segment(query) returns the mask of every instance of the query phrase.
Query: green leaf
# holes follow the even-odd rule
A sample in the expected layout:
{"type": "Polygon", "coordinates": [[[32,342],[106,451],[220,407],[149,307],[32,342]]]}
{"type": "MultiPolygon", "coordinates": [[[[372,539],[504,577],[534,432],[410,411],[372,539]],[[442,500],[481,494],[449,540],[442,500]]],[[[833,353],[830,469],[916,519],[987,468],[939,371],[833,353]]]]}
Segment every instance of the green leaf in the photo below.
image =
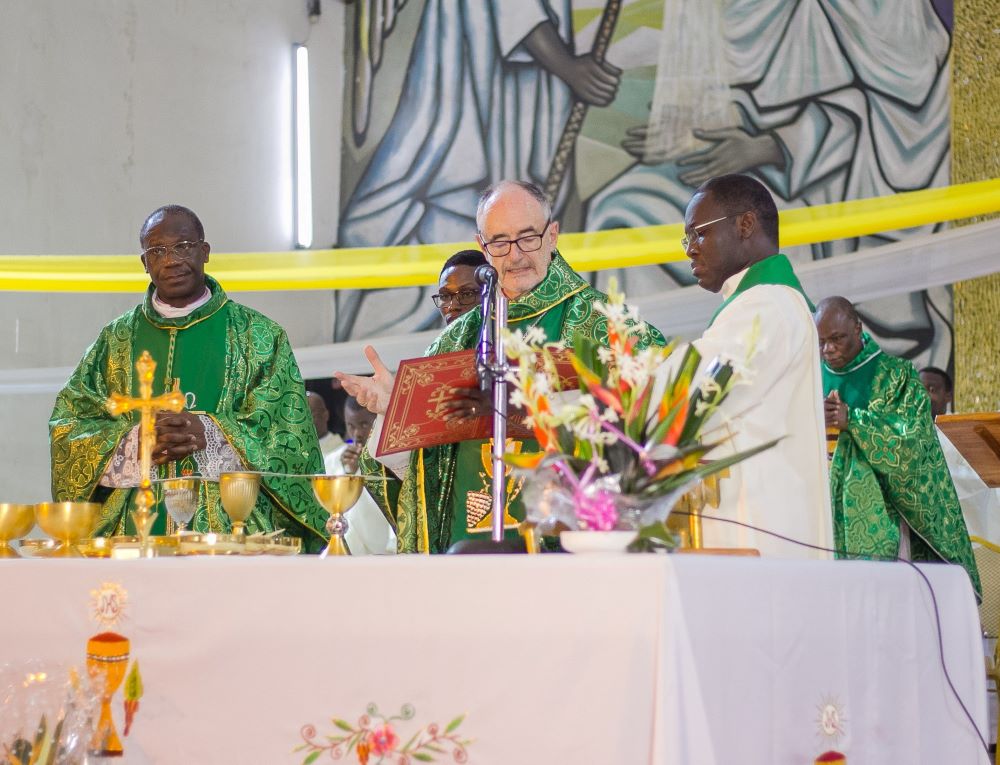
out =
{"type": "Polygon", "coordinates": [[[644,432],[650,403],[652,399],[653,380],[651,379],[633,404],[629,411],[628,420],[633,429],[629,434],[632,439],[641,443],[645,438],[644,432]]]}
{"type": "Polygon", "coordinates": [[[332,721],[338,728],[347,732],[353,732],[354,730],[353,726],[341,719],[333,718],[332,721]]]}
{"type": "Polygon", "coordinates": [[[565,427],[561,426],[556,429],[557,443],[560,452],[564,454],[572,455],[576,444],[576,438],[574,434],[565,427]]]}
{"type": "Polygon", "coordinates": [[[433,762],[434,760],[433,756],[425,753],[417,752],[412,755],[413,759],[423,762],[433,762]]]}
{"type": "Polygon", "coordinates": [[[710,462],[706,462],[691,470],[677,476],[673,476],[657,485],[657,493],[663,494],[688,481],[705,478],[773,447],[783,439],[779,438],[752,448],[710,462]]]}
{"type": "Polygon", "coordinates": [[[462,714],[457,717],[450,722],[447,726],[445,730],[445,734],[450,734],[459,727],[464,720],[466,714],[462,714]]]}
{"type": "Polygon", "coordinates": [[[702,358],[701,354],[693,344],[688,346],[680,367],[669,390],[671,398],[676,391],[685,386],[690,386],[702,358]]]}
{"type": "Polygon", "coordinates": [[[303,765],[310,765],[316,761],[322,753],[323,750],[316,750],[307,756],[303,761],[303,765]]]}
{"type": "Polygon", "coordinates": [[[126,701],[136,701],[142,698],[144,690],[141,676],[139,669],[138,661],[133,661],[132,665],[125,682],[124,695],[126,701]]]}
{"type": "Polygon", "coordinates": [[[584,461],[588,462],[593,458],[594,446],[593,444],[587,441],[577,441],[574,448],[575,450],[574,457],[584,461]]]}
{"type": "Polygon", "coordinates": [[[671,410],[667,414],[656,426],[653,430],[644,446],[647,450],[651,450],[655,446],[663,441],[677,416],[680,411],[684,406],[684,401],[682,400],[677,402],[671,410]]]}
{"type": "Polygon", "coordinates": [[[678,538],[664,523],[655,523],[640,529],[636,539],[629,545],[628,552],[652,552],[658,549],[666,549],[671,550],[676,548],[679,542],[678,538]]]}
{"type": "Polygon", "coordinates": [[[696,437],[705,421],[712,415],[728,394],[728,387],[733,375],[733,367],[728,363],[721,363],[717,357],[709,366],[705,373],[706,377],[712,378],[720,388],[720,392],[716,393],[707,399],[702,395],[700,388],[695,391],[691,398],[689,418],[680,436],[680,444],[696,437]],[[697,404],[705,400],[710,406],[705,409],[700,416],[696,416],[697,404]]]}

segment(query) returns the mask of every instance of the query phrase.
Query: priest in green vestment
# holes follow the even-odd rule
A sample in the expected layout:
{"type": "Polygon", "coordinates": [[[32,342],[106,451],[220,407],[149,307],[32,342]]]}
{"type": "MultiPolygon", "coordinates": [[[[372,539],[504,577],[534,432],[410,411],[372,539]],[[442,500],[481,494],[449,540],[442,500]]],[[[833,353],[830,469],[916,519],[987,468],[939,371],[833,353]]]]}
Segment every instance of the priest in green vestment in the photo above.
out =
{"type": "MultiPolygon", "coordinates": [[[[478,240],[488,259],[498,272],[500,287],[509,299],[508,324],[511,330],[541,329],[548,341],[570,340],[579,333],[607,345],[606,319],[592,308],[594,303],[606,301],[606,295],[594,289],[569,267],[557,250],[558,225],[542,192],[532,184],[504,181],[484,193],[477,212],[478,240]]],[[[490,441],[475,440],[416,450],[402,455],[387,455],[379,465],[367,452],[362,455],[362,473],[380,473],[394,480],[369,483],[369,488],[396,529],[399,553],[439,553],[466,539],[489,539],[492,520],[490,441]]],[[[379,415],[385,412],[394,379],[371,347],[366,353],[376,372],[371,378],[336,373],[348,392],[379,415]]],[[[481,307],[453,321],[425,352],[431,355],[475,348],[482,323],[481,307]]],[[[476,388],[456,393],[445,417],[462,418],[479,416],[489,411],[489,402],[476,388]]],[[[509,481],[505,522],[508,538],[517,537],[516,526],[524,517],[518,480],[509,481]]],[[[539,446],[532,440],[510,440],[506,450],[537,451],[539,446]]],[[[651,327],[640,340],[644,344],[664,344],[663,336],[651,327]]],[[[382,418],[378,418],[370,444],[376,442],[382,418]]]]}
{"type": "Polygon", "coordinates": [[[862,327],[861,320],[851,303],[842,297],[830,297],[820,303],[815,314],[823,363],[822,370],[827,428],[839,430],[830,471],[835,538],[842,557],[902,558],[918,561],[942,561],[961,565],[967,570],[977,593],[981,594],[980,581],[961,508],[933,424],[928,396],[912,363],[885,353],[862,327]]]}
{"type": "MultiPolygon", "coordinates": [[[[283,328],[260,313],[230,300],[220,285],[203,271],[210,251],[200,219],[189,209],[171,204],[152,212],[141,229],[142,261],[152,280],[142,303],[105,326],[58,396],[49,422],[53,497],[57,501],[92,501],[104,503],[97,535],[134,534],[130,513],[140,477],[138,458],[138,411],[114,418],[104,406],[111,393],[138,396],[135,362],[144,350],[157,362],[152,390],[155,397],[177,386],[185,395],[185,411],[158,414],[153,459],[158,478],[202,475],[198,509],[190,527],[197,531],[229,532],[230,522],[221,505],[217,481],[221,471],[246,470],[303,475],[323,473],[323,463],[300,373],[283,328]]],[[[308,480],[264,476],[257,504],[246,523],[248,534],[280,530],[303,539],[306,550],[322,548],[326,515],[314,499],[308,480]]],[[[152,533],[167,531],[167,514],[157,491],[158,517],[152,533]]]]}

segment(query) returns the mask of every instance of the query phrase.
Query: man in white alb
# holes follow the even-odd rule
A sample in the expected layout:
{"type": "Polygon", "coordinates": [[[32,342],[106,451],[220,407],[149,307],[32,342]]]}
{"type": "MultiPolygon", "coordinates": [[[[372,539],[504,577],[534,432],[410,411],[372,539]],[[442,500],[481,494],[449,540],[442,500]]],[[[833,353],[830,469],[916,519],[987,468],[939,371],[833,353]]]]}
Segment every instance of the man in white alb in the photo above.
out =
{"type": "Polygon", "coordinates": [[[706,365],[717,357],[733,361],[744,375],[705,430],[707,438],[732,437],[710,457],[749,448],[780,437],[775,447],[731,468],[731,475],[720,482],[721,508],[705,510],[705,514],[726,520],[703,520],[704,546],[755,548],[767,557],[826,558],[828,554],[747,527],[762,529],[816,547],[831,547],[833,539],[826,457],[818,342],[810,304],[787,258],[778,253],[778,218],[774,202],[766,187],[747,175],[725,175],[708,180],[698,188],[686,209],[684,246],[694,275],[703,289],[722,293],[724,300],[701,338],[694,342],[706,365]]]}

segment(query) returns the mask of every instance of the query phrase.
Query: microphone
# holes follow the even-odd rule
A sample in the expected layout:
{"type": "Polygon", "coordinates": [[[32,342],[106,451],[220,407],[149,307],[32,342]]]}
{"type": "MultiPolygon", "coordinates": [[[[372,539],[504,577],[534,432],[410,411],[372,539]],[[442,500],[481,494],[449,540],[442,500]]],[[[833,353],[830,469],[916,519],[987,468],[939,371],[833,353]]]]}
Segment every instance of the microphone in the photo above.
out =
{"type": "Polygon", "coordinates": [[[498,277],[498,273],[494,267],[488,264],[485,264],[478,267],[475,272],[475,279],[477,283],[482,286],[492,287],[495,283],[498,277]]]}
{"type": "Polygon", "coordinates": [[[490,372],[495,340],[492,336],[490,316],[490,310],[496,291],[498,276],[496,269],[487,263],[478,267],[475,272],[475,280],[481,287],[481,313],[483,317],[476,354],[476,363],[481,391],[487,392],[492,389],[492,378],[490,372]]]}

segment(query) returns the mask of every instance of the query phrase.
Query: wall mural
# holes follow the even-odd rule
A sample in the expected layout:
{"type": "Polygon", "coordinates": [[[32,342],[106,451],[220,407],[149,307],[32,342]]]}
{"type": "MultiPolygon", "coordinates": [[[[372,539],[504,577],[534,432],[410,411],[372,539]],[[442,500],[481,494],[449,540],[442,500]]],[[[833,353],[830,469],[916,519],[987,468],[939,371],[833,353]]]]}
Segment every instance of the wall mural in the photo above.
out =
{"type": "MultiPolygon", "coordinates": [[[[351,97],[345,111],[340,246],[370,246],[470,240],[475,233],[474,212],[479,191],[502,177],[529,179],[556,192],[556,214],[565,232],[680,222],[693,188],[712,175],[750,171],[769,186],[782,209],[920,189],[948,183],[950,167],[949,55],[952,0],[516,0],[357,0],[349,10],[348,73],[351,97]]],[[[951,295],[947,288],[867,303],[861,308],[867,322],[889,349],[923,363],[949,366],[951,359],[951,295]]],[[[434,326],[436,315],[425,288],[380,295],[378,291],[339,293],[335,341],[434,326]]],[[[687,264],[624,270],[616,276],[632,296],[693,283],[687,264]]],[[[794,259],[832,257],[930,230],[909,230],[791,250],[794,259]]]]}

